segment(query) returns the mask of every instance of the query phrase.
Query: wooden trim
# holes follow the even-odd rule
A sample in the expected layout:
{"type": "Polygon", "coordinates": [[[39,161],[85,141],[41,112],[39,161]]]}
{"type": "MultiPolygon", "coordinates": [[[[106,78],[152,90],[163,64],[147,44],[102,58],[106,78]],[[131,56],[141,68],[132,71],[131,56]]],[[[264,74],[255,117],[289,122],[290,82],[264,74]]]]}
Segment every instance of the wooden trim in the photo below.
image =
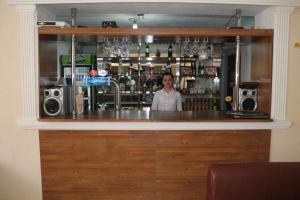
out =
{"type": "Polygon", "coordinates": [[[49,27],[39,27],[39,34],[65,34],[88,35],[93,35],[116,36],[126,36],[131,35],[135,36],[142,35],[170,36],[234,36],[238,35],[243,36],[273,36],[273,29],[213,29],[191,28],[142,28],[138,29],[124,28],[71,28],[49,27]]]}

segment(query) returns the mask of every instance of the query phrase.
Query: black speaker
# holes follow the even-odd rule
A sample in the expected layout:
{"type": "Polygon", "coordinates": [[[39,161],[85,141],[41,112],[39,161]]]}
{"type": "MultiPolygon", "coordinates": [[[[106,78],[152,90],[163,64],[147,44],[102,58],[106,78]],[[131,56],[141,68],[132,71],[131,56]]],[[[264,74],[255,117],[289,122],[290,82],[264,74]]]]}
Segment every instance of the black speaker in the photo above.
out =
{"type": "Polygon", "coordinates": [[[49,116],[53,116],[66,115],[70,114],[71,109],[70,92],[70,87],[52,87],[54,88],[50,88],[44,89],[44,96],[43,109],[45,114],[49,116]]]}
{"type": "Polygon", "coordinates": [[[257,109],[257,92],[258,94],[257,84],[243,84],[245,85],[240,85],[239,90],[239,111],[256,111],[257,109]]]}

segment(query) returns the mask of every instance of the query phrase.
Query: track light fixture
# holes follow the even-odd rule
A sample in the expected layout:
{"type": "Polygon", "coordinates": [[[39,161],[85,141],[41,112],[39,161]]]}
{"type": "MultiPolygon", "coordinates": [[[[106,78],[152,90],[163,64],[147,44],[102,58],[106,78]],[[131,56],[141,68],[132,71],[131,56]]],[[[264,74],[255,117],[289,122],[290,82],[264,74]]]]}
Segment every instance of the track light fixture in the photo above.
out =
{"type": "Polygon", "coordinates": [[[134,17],[133,24],[132,28],[134,29],[137,29],[138,27],[137,23],[134,17]]]}
{"type": "Polygon", "coordinates": [[[138,27],[138,26],[137,22],[143,19],[144,19],[144,14],[137,14],[135,17],[129,18],[129,22],[130,21],[133,23],[132,26],[133,29],[137,29],[138,27]]]}

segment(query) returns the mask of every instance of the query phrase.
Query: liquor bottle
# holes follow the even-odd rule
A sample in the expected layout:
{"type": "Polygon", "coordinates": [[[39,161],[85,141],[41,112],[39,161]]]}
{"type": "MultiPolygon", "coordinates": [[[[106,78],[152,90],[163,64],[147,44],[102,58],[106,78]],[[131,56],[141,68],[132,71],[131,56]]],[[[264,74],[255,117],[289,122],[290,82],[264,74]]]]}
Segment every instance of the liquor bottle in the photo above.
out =
{"type": "Polygon", "coordinates": [[[160,53],[161,54],[159,49],[157,49],[156,53],[156,57],[160,57],[160,53]]]}
{"type": "Polygon", "coordinates": [[[193,107],[192,110],[195,111],[197,110],[197,99],[195,98],[192,99],[193,103],[193,107]]]}
{"type": "Polygon", "coordinates": [[[149,46],[147,42],[145,49],[145,57],[149,57],[149,46]]]}
{"type": "Polygon", "coordinates": [[[165,72],[170,73],[172,72],[172,67],[169,61],[168,60],[166,67],[165,68],[165,72]]]}
{"type": "Polygon", "coordinates": [[[208,101],[208,110],[211,111],[213,110],[213,99],[209,98],[208,101]]]}
{"type": "Polygon", "coordinates": [[[146,93],[147,89],[147,86],[145,82],[142,87],[142,93],[146,93]]]}
{"type": "Polygon", "coordinates": [[[119,59],[118,72],[119,77],[121,75],[123,75],[123,70],[122,61],[123,60],[119,59]]]}
{"type": "Polygon", "coordinates": [[[106,70],[105,68],[106,74],[107,76],[111,76],[111,68],[110,64],[106,64],[106,70]]]}
{"type": "Polygon", "coordinates": [[[131,62],[130,62],[128,70],[128,75],[131,76],[133,71],[133,67],[131,62]]]}
{"type": "Polygon", "coordinates": [[[192,76],[196,76],[196,62],[194,61],[192,61],[191,64],[192,76]]]}
{"type": "Polygon", "coordinates": [[[198,69],[198,76],[204,76],[205,71],[204,66],[205,65],[201,62],[200,64],[199,62],[198,69]]]}
{"type": "Polygon", "coordinates": [[[172,56],[172,47],[171,42],[168,48],[168,57],[171,58],[172,56]]]}
{"type": "Polygon", "coordinates": [[[185,101],[185,106],[184,110],[188,111],[189,107],[189,102],[187,97],[185,101]]]}
{"type": "Polygon", "coordinates": [[[188,111],[192,110],[192,105],[191,98],[187,98],[186,100],[187,108],[188,111]]]}
{"type": "Polygon", "coordinates": [[[154,66],[150,66],[149,69],[151,77],[152,76],[154,75],[154,66]]]}
{"type": "Polygon", "coordinates": [[[202,98],[200,98],[200,110],[203,111],[204,109],[204,99],[202,98]]]}
{"type": "Polygon", "coordinates": [[[204,98],[203,101],[203,105],[204,109],[203,110],[207,111],[208,109],[208,103],[207,98],[204,98]]]}
{"type": "Polygon", "coordinates": [[[213,110],[216,111],[218,110],[218,106],[217,101],[218,100],[214,99],[213,110]]]}

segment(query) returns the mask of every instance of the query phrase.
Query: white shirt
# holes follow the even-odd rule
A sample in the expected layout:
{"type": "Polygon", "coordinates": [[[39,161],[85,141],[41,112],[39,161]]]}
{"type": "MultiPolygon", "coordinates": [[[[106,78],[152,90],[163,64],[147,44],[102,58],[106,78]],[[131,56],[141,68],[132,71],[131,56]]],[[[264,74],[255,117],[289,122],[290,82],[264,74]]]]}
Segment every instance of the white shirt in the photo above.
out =
{"type": "Polygon", "coordinates": [[[169,92],[167,92],[163,89],[158,91],[157,91],[154,96],[151,108],[152,110],[165,111],[182,111],[182,103],[181,94],[173,89],[169,92]]]}

